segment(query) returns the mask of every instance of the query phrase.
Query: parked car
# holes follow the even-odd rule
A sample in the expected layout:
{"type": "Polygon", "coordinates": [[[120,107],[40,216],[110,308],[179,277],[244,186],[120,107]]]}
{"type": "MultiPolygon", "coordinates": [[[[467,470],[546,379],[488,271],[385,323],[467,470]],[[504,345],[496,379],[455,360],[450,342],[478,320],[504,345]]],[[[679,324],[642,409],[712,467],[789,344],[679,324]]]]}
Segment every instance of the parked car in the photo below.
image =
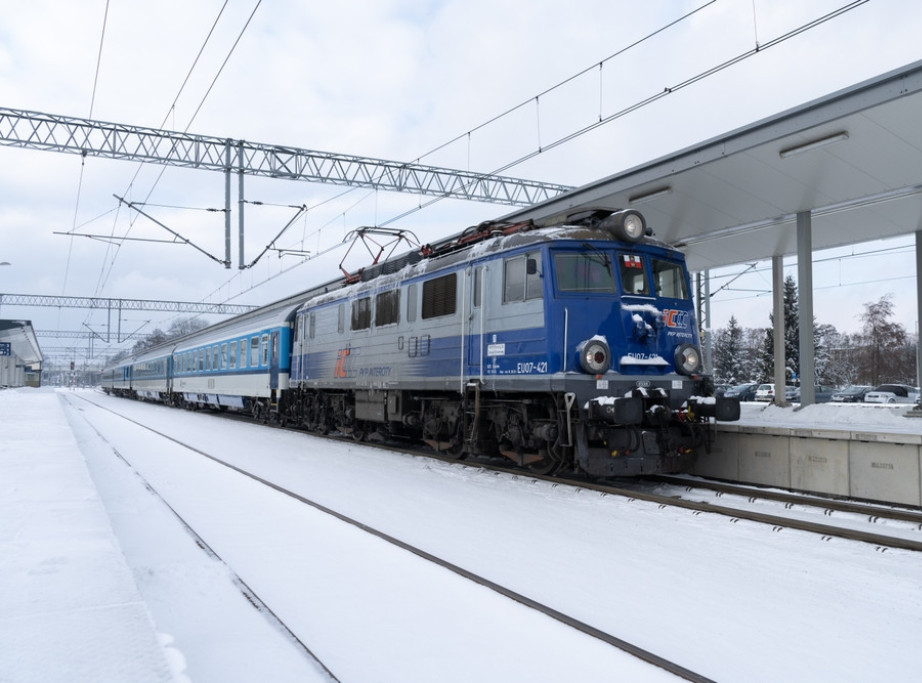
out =
{"type": "Polygon", "coordinates": [[[835,390],[831,387],[822,385],[815,385],[814,394],[814,399],[815,403],[823,403],[828,402],[831,400],[835,390]]]}
{"type": "Polygon", "coordinates": [[[831,399],[833,402],[852,403],[858,403],[863,402],[866,394],[871,391],[872,387],[864,385],[853,385],[833,393],[831,399]]]}
{"type": "MultiPolygon", "coordinates": [[[[774,384],[760,384],[756,391],[755,400],[757,401],[770,402],[774,400],[774,384]]],[[[800,396],[799,388],[792,385],[786,385],[785,390],[785,399],[789,401],[798,401],[800,396]]]]}
{"type": "Polygon", "coordinates": [[[884,384],[875,388],[864,396],[864,401],[870,403],[884,403],[888,404],[901,403],[916,403],[919,398],[919,389],[907,385],[899,384],[884,384]]]}
{"type": "Polygon", "coordinates": [[[724,396],[730,398],[737,398],[741,401],[755,401],[756,391],[759,386],[759,383],[744,383],[742,384],[736,385],[726,390],[724,396]]]}

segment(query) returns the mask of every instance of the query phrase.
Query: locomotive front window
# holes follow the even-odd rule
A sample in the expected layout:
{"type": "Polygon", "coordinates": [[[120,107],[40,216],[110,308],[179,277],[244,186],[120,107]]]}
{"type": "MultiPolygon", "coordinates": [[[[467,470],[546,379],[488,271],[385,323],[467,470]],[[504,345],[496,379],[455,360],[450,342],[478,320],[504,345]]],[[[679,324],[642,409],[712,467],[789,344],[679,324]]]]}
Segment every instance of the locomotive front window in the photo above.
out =
{"type": "Polygon", "coordinates": [[[649,295],[649,290],[642,257],[630,254],[621,254],[619,258],[619,275],[621,284],[624,294],[631,295],[649,295]]]}
{"type": "Polygon", "coordinates": [[[558,291],[565,292],[583,292],[612,293],[616,290],[609,255],[604,253],[559,253],[554,255],[554,261],[558,291]]]}
{"type": "Polygon", "coordinates": [[[677,263],[653,259],[652,266],[654,284],[657,296],[679,299],[688,299],[688,292],[686,286],[685,272],[683,267],[677,263]]]}

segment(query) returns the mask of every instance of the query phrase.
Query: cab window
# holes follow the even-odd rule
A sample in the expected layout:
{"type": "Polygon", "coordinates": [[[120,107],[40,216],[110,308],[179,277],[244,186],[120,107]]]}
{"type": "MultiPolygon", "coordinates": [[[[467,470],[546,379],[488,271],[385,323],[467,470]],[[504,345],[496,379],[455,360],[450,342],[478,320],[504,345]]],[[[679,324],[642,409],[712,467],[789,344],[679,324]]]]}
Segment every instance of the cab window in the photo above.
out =
{"type": "Polygon", "coordinates": [[[610,256],[605,252],[591,253],[558,253],[554,255],[554,263],[558,292],[584,292],[615,293],[615,285],[610,256]]]}
{"type": "Polygon", "coordinates": [[[540,298],[542,294],[540,264],[538,254],[532,253],[506,259],[504,263],[504,280],[503,299],[504,303],[540,298]]]}
{"type": "Polygon", "coordinates": [[[622,253],[619,259],[619,275],[623,293],[627,295],[649,295],[649,290],[645,273],[643,259],[641,256],[637,255],[622,253]]]}
{"type": "Polygon", "coordinates": [[[656,259],[652,259],[652,271],[656,296],[680,299],[688,299],[684,267],[679,264],[672,262],[656,259]]]}

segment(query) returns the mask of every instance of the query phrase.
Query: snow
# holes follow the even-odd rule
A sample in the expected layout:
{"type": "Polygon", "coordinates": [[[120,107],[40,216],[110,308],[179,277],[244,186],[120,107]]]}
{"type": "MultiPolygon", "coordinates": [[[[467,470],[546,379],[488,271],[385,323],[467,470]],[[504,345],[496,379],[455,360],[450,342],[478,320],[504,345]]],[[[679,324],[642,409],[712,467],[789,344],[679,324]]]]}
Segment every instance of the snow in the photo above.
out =
{"type": "Polygon", "coordinates": [[[822,403],[802,407],[798,404],[786,407],[780,407],[770,403],[742,402],[739,426],[766,426],[796,429],[811,428],[850,431],[876,431],[901,434],[922,434],[922,419],[905,416],[913,406],[905,404],[888,405],[859,403],[855,404],[822,403]]]}
{"type": "MultiPolygon", "coordinates": [[[[79,391],[7,390],[0,397],[0,681],[328,680],[328,676],[266,612],[256,610],[241,592],[249,587],[342,681],[455,681],[663,680],[672,676],[317,510],[274,491],[88,403],[98,402],[404,541],[716,680],[880,680],[916,677],[916,647],[922,632],[922,565],[917,554],[788,531],[588,492],[344,443],[331,444],[311,436],[79,391]],[[197,543],[170,508],[202,536],[197,543]]],[[[812,412],[745,404],[743,419],[797,422],[812,412]]],[[[874,411],[867,418],[882,419],[892,411],[874,411]]]]}

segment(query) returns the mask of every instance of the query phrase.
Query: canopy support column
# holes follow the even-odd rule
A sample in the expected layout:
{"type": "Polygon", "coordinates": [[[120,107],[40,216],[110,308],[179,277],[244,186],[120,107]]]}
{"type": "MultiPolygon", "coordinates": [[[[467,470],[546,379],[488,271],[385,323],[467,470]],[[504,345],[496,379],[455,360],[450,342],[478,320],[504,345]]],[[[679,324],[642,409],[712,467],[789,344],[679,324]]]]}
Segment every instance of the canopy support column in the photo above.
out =
{"type": "Polygon", "coordinates": [[[916,386],[922,386],[922,341],[919,340],[922,338],[922,231],[916,231],[915,236],[916,270],[915,276],[916,282],[917,316],[916,314],[917,351],[916,386]]]}
{"type": "Polygon", "coordinates": [[[773,255],[772,260],[773,299],[774,375],[774,403],[779,406],[786,405],[785,395],[786,379],[785,343],[784,303],[783,255],[773,255]]]}
{"type": "Polygon", "coordinates": [[[799,354],[800,400],[802,406],[815,404],[815,364],[812,259],[812,215],[809,210],[797,213],[797,241],[799,328],[799,354]]]}

